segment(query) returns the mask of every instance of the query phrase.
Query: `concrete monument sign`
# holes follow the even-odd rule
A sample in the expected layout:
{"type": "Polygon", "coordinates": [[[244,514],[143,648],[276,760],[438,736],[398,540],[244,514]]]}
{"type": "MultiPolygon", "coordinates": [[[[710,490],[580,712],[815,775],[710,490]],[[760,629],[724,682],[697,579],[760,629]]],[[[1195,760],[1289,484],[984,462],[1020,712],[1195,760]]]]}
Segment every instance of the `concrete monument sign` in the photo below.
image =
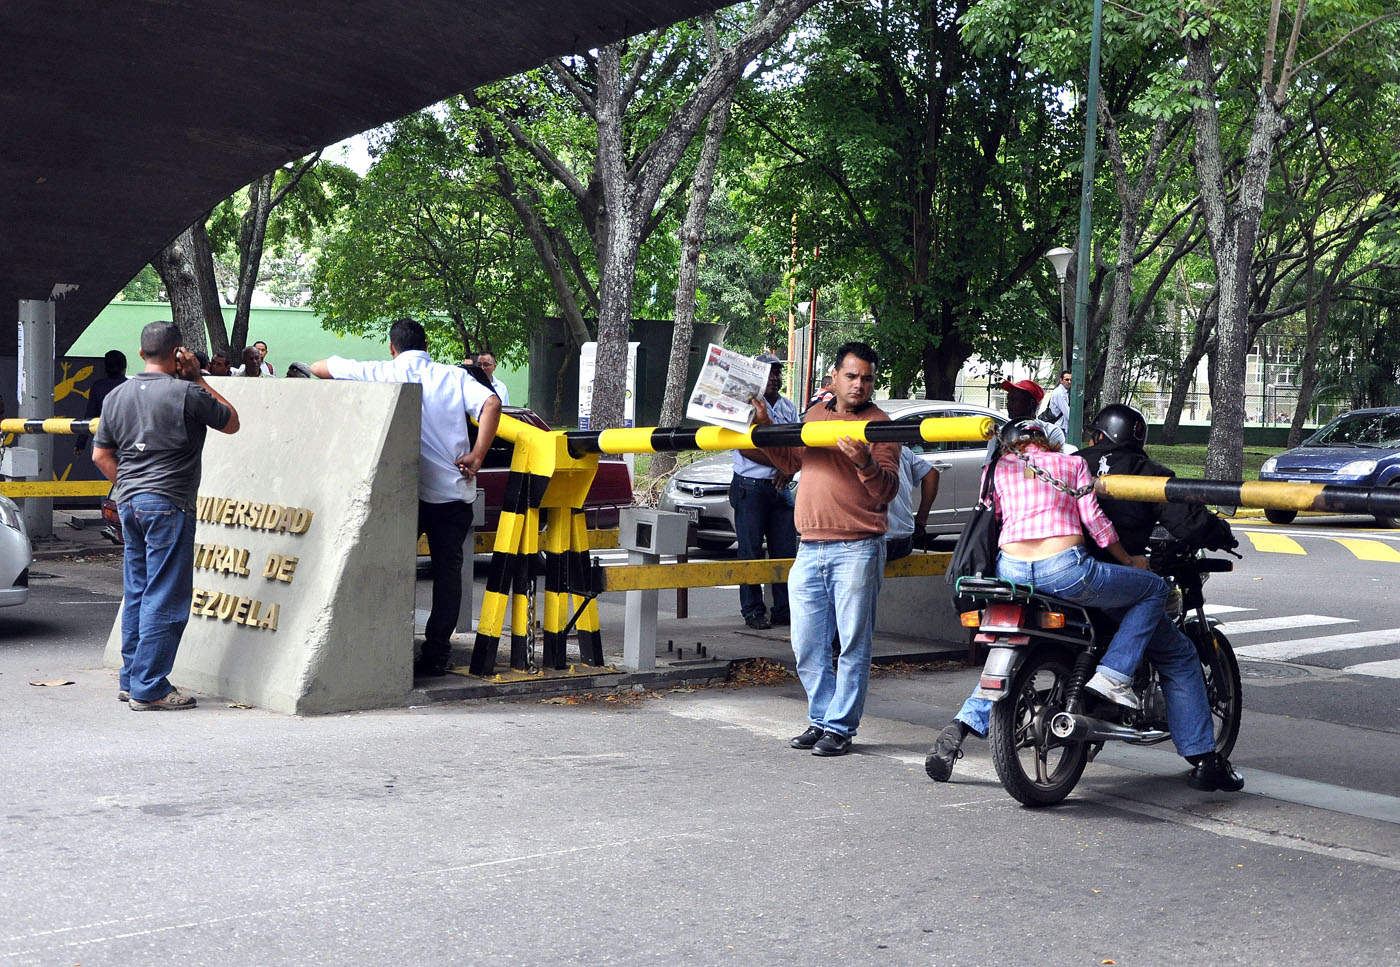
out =
{"type": "MultiPolygon", "coordinates": [[[[411,688],[417,493],[421,397],[417,385],[229,377],[216,384],[239,411],[242,428],[235,436],[209,433],[198,500],[192,612],[171,678],[180,687],[291,714],[313,714],[398,704],[411,688]]],[[[108,665],[120,666],[120,613],[104,653],[108,665]]]]}

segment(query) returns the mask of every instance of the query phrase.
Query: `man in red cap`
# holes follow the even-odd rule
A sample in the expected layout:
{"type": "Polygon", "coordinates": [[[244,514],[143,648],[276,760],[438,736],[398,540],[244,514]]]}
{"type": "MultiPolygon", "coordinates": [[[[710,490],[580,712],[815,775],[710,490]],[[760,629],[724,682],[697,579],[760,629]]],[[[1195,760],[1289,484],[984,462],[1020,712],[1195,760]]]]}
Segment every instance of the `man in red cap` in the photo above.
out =
{"type": "MultiPolygon", "coordinates": [[[[1025,379],[1015,382],[1003,380],[999,386],[1007,395],[1006,407],[1010,421],[1029,419],[1037,419],[1037,411],[1045,395],[1041,386],[1031,379],[1025,379]]],[[[1056,424],[1039,421],[1051,443],[1057,443],[1063,446],[1068,443],[1064,432],[1056,424]]],[[[988,460],[997,444],[995,437],[989,443],[988,460]]],[[[1073,452],[1072,448],[1066,447],[1067,452],[1073,452]]]]}

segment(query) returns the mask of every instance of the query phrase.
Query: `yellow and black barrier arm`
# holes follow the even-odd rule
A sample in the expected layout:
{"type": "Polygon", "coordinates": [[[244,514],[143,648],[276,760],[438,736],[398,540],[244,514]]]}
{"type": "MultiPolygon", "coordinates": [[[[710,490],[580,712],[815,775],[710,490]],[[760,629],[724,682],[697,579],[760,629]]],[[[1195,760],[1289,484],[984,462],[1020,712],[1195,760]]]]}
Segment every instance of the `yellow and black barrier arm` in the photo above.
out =
{"type": "Polygon", "coordinates": [[[45,419],[20,419],[16,418],[0,420],[0,433],[11,434],[66,434],[71,435],[83,433],[90,435],[95,435],[99,422],[99,418],[85,419],[76,419],[64,417],[54,417],[45,419]]]}
{"type": "Polygon", "coordinates": [[[1095,489],[1099,494],[1120,499],[1153,502],[1195,502],[1229,506],[1298,511],[1312,511],[1379,516],[1400,516],[1400,489],[1389,487],[1370,488],[1282,481],[1230,481],[1108,474],[1096,478],[1095,489]]]}
{"type": "Polygon", "coordinates": [[[565,435],[570,453],[576,456],[597,453],[647,453],[693,449],[711,451],[783,446],[834,447],[838,438],[848,436],[866,443],[966,442],[988,439],[995,432],[995,423],[990,417],[930,417],[919,421],[830,421],[754,426],[742,431],[712,426],[659,428],[655,427],[568,431],[565,435]]]}

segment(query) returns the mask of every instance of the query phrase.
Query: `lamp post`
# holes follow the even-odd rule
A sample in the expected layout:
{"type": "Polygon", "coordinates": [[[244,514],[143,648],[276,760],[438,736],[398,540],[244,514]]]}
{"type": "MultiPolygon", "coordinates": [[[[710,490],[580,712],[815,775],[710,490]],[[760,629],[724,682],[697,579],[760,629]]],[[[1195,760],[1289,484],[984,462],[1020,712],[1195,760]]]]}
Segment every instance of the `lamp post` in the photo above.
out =
{"type": "Polygon", "coordinates": [[[1072,381],[1070,394],[1071,426],[1078,435],[1084,425],[1084,394],[1086,371],[1089,262],[1092,243],[1091,232],[1091,219],[1099,89],[1103,0],[1093,0],[1089,72],[1086,100],[1086,129],[1082,177],[1074,326],[1074,348],[1071,365],[1072,381]]]}
{"type": "Polygon", "coordinates": [[[1062,371],[1070,368],[1071,356],[1071,338],[1064,303],[1064,290],[1068,266],[1074,254],[1070,248],[1057,247],[1044,252],[1043,257],[1050,262],[1057,276],[1059,289],[1059,319],[1061,334],[1061,358],[1060,367],[1062,371]]]}

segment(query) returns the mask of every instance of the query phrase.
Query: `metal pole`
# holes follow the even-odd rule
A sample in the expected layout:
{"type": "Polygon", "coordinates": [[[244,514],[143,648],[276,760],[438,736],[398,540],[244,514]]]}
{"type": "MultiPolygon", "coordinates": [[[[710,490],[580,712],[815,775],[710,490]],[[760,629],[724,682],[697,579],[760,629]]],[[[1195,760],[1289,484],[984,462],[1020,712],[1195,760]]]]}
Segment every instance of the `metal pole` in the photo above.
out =
{"type": "Polygon", "coordinates": [[[1092,200],[1096,149],[1102,14],[1102,0],[1094,0],[1088,86],[1086,101],[1086,128],[1079,228],[1074,331],[1074,345],[1070,399],[1070,426],[1073,436],[1070,442],[1077,444],[1080,440],[1084,423],[1084,396],[1087,349],[1087,320],[1090,255],[1092,246],[1091,229],[1092,200]]]}
{"type": "MultiPolygon", "coordinates": [[[[19,416],[24,419],[44,419],[54,416],[54,350],[55,308],[52,300],[20,300],[18,318],[19,335],[22,345],[19,362],[19,416]]],[[[52,498],[25,498],[22,508],[26,527],[31,538],[53,536],[52,498]]],[[[39,434],[26,444],[38,453],[38,480],[53,480],[53,439],[48,434],[39,434]]]]}

